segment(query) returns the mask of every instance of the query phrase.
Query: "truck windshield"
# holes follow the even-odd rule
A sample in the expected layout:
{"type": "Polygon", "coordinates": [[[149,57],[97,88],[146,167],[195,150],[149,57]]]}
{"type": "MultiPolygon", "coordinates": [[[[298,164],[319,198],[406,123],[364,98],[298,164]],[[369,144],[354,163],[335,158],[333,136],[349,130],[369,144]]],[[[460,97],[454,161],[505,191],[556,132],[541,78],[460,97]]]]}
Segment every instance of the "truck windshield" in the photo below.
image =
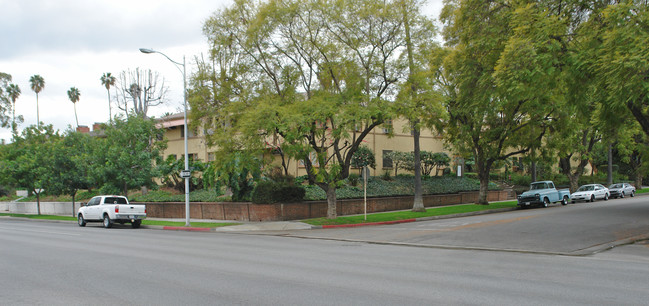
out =
{"type": "Polygon", "coordinates": [[[545,189],[549,188],[547,186],[547,183],[533,183],[535,184],[531,184],[531,190],[545,189]]]}
{"type": "Polygon", "coordinates": [[[107,197],[104,202],[104,203],[111,204],[128,204],[126,198],[120,197],[107,197]]]}

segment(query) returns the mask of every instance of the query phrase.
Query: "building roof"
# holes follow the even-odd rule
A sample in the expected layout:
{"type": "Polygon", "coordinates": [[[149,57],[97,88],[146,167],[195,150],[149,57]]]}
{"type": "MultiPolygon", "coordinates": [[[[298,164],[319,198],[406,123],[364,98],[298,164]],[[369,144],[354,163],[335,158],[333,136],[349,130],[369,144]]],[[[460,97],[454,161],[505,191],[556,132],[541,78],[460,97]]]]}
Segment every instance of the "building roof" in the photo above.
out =
{"type": "Polygon", "coordinates": [[[181,112],[156,119],[157,123],[156,126],[159,128],[168,128],[178,126],[183,126],[184,124],[184,113],[181,112]]]}

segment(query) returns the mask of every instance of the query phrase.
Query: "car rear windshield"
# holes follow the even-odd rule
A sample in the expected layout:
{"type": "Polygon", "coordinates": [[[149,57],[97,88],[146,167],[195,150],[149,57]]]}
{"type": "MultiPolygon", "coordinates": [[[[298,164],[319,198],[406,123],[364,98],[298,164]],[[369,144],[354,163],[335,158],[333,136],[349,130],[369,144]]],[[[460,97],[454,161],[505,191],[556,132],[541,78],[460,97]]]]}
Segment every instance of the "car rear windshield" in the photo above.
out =
{"type": "Polygon", "coordinates": [[[128,204],[126,198],[120,197],[107,197],[104,202],[104,203],[111,204],[128,204]]]}
{"type": "Polygon", "coordinates": [[[621,184],[614,184],[609,187],[611,188],[621,188],[624,186],[621,184]]]}

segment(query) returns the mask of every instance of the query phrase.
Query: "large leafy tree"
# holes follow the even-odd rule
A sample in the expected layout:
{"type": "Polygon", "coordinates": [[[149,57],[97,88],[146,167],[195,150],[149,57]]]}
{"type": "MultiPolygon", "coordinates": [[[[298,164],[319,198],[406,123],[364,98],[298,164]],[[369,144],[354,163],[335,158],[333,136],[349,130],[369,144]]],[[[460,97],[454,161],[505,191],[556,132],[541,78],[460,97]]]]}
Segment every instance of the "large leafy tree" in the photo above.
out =
{"type": "Polygon", "coordinates": [[[111,103],[110,90],[111,86],[114,86],[116,82],[116,78],[109,72],[103,74],[100,79],[103,86],[106,88],[108,97],[108,98],[109,120],[112,121],[112,112],[111,103]]]}
{"type": "Polygon", "coordinates": [[[56,130],[50,125],[40,127],[32,125],[23,130],[20,136],[16,136],[13,143],[3,146],[0,158],[0,177],[4,185],[13,186],[19,188],[24,188],[36,195],[38,214],[40,214],[40,196],[43,191],[49,189],[49,184],[54,173],[60,170],[52,166],[52,154],[53,144],[59,140],[60,136],[56,130]]]}
{"type": "Polygon", "coordinates": [[[560,27],[541,11],[532,6],[516,2],[467,0],[463,1],[448,1],[441,16],[445,24],[444,35],[450,50],[446,57],[443,70],[447,96],[446,105],[449,117],[445,131],[445,139],[464,157],[474,157],[480,185],[479,204],[488,204],[487,197],[489,174],[494,164],[511,156],[528,152],[532,148],[540,145],[543,136],[547,130],[547,123],[562,100],[557,99],[556,74],[554,54],[562,46],[551,37],[563,34],[560,27]],[[533,20],[548,20],[548,24],[531,26],[533,20]]]}
{"type": "Polygon", "coordinates": [[[50,156],[50,161],[49,165],[53,170],[48,180],[48,194],[66,194],[72,197],[71,210],[73,217],[75,214],[75,200],[77,192],[81,189],[86,189],[93,186],[90,174],[92,146],[98,140],[86,134],[77,132],[69,129],[64,136],[57,141],[53,142],[49,152],[50,156]]]}
{"type": "Polygon", "coordinates": [[[528,5],[517,14],[524,19],[519,24],[526,24],[531,29],[526,31],[531,39],[539,41],[542,33],[550,33],[551,47],[537,50],[536,58],[553,64],[554,73],[550,74],[554,77],[553,87],[557,88],[554,93],[553,100],[566,102],[554,111],[551,123],[551,135],[545,140],[546,148],[540,148],[541,155],[548,155],[548,151],[553,151],[558,155],[560,171],[569,178],[572,191],[578,188],[580,177],[592,159],[592,153],[595,146],[607,132],[601,120],[602,111],[599,103],[602,99],[597,89],[594,74],[588,72],[587,68],[594,55],[592,47],[598,32],[598,20],[588,17],[605,7],[605,2],[595,1],[586,5],[581,1],[548,1],[528,5]]]}
{"type": "Polygon", "coordinates": [[[427,54],[431,52],[431,47],[436,45],[430,39],[437,33],[431,21],[424,17],[419,11],[421,4],[417,1],[404,1],[400,3],[403,20],[403,25],[405,44],[404,56],[407,60],[408,74],[406,81],[402,86],[397,103],[397,114],[403,116],[409,120],[413,138],[414,148],[413,155],[414,159],[415,189],[413,208],[413,212],[421,212],[425,211],[423,202],[421,182],[422,168],[422,153],[420,147],[420,137],[422,124],[422,119],[428,120],[432,117],[439,117],[442,112],[440,100],[428,81],[426,70],[419,68],[425,65],[427,54]]]}
{"type": "Polygon", "coordinates": [[[120,192],[127,197],[129,189],[145,186],[152,187],[156,184],[152,179],[160,175],[156,165],[162,164],[161,152],[166,146],[166,142],[162,138],[163,131],[155,127],[155,122],[151,119],[142,118],[134,114],[125,119],[115,119],[114,124],[105,128],[105,138],[97,139],[97,144],[93,146],[90,175],[96,184],[100,185],[104,192],[120,192]]]}
{"type": "Polygon", "coordinates": [[[39,107],[39,93],[43,90],[45,86],[45,82],[43,77],[39,75],[33,75],[34,76],[31,76],[29,82],[30,80],[31,89],[36,93],[37,111],[37,125],[39,125],[40,126],[39,107]]]}
{"type": "Polygon", "coordinates": [[[260,3],[239,0],[230,8],[218,12],[205,23],[204,30],[211,44],[211,56],[215,65],[206,67],[206,73],[197,75],[196,84],[205,84],[206,88],[197,88],[192,99],[193,117],[204,124],[211,142],[221,147],[220,154],[231,152],[254,154],[266,150],[269,144],[280,147],[289,156],[302,161],[311,180],[327,193],[329,219],[336,217],[336,186],[348,176],[352,157],[366,135],[375,127],[383,123],[390,113],[390,103],[395,99],[398,82],[404,79],[405,72],[398,59],[399,52],[405,47],[403,21],[399,3],[393,1],[381,2],[357,0],[332,2],[310,1],[293,1],[260,3]]]}
{"type": "Polygon", "coordinates": [[[67,92],[69,99],[73,104],[74,106],[75,118],[77,127],[79,127],[79,125],[76,107],[76,103],[79,101],[80,97],[80,91],[75,87],[71,87],[67,92]]]}
{"type": "Polygon", "coordinates": [[[621,108],[627,108],[638,122],[645,134],[649,135],[649,63],[647,55],[649,51],[649,6],[646,1],[629,1],[616,2],[608,6],[593,18],[601,23],[600,31],[595,32],[599,35],[592,40],[597,43],[592,47],[596,52],[593,58],[596,59],[592,64],[593,71],[599,81],[598,86],[606,103],[602,104],[605,111],[619,113],[621,108]]]}

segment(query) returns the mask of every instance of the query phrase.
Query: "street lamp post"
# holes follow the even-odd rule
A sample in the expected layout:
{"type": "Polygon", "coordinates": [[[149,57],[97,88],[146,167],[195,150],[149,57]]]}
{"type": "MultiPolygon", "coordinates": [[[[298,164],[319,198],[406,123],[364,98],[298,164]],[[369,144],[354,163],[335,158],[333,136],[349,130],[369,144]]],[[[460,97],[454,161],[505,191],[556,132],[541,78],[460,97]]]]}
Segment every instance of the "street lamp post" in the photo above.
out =
{"type": "Polygon", "coordinates": [[[144,48],[139,48],[140,52],[147,54],[156,53],[161,54],[174,64],[180,70],[179,66],[183,66],[181,72],[183,76],[183,81],[184,89],[183,91],[184,103],[184,168],[183,175],[185,179],[185,208],[186,222],[185,226],[190,227],[190,217],[189,194],[189,183],[190,175],[185,175],[190,172],[189,168],[188,149],[188,135],[187,112],[187,93],[186,70],[185,57],[183,54],[183,63],[176,62],[163,53],[155,50],[144,48]]]}

